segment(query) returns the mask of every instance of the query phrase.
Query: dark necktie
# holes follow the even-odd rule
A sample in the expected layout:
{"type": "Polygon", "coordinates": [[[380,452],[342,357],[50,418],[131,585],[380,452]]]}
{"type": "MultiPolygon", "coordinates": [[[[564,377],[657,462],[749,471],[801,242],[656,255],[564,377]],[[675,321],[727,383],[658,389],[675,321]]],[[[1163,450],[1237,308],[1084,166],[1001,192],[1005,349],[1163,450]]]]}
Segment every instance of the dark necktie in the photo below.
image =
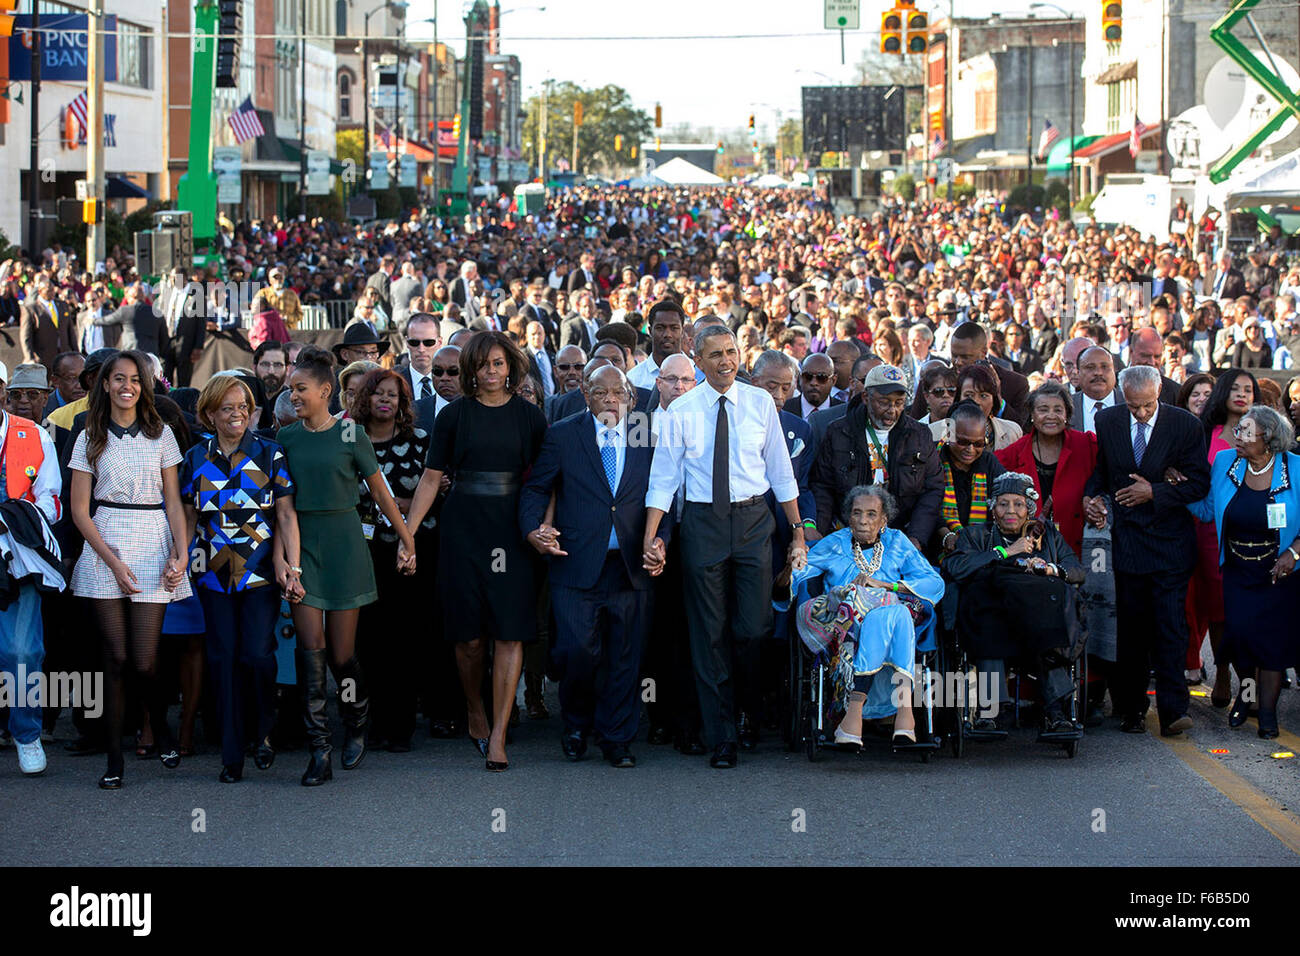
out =
{"type": "Polygon", "coordinates": [[[1148,427],[1148,423],[1144,422],[1137,422],[1137,432],[1133,442],[1133,451],[1135,464],[1140,467],[1147,447],[1146,431],[1148,427]]]}
{"type": "Polygon", "coordinates": [[[430,395],[431,387],[430,378],[427,376],[423,376],[420,380],[420,392],[418,398],[420,401],[426,398],[430,395]]]}
{"type": "Polygon", "coordinates": [[[721,519],[726,519],[729,514],[730,503],[729,482],[729,426],[726,410],[726,396],[719,398],[713,451],[712,488],[712,504],[715,515],[721,519]]]}

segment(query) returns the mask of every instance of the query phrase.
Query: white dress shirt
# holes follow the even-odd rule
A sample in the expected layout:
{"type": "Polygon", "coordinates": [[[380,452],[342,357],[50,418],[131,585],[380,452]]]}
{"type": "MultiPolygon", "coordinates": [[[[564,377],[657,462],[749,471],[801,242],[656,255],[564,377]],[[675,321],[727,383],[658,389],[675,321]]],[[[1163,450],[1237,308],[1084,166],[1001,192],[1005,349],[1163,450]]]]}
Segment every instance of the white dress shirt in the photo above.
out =
{"type": "Polygon", "coordinates": [[[433,385],[432,376],[428,374],[422,373],[410,366],[409,373],[413,388],[414,398],[417,401],[427,396],[431,396],[436,395],[433,385]],[[427,393],[423,392],[427,385],[427,393]]]}
{"type": "Polygon", "coordinates": [[[806,421],[813,412],[823,410],[831,407],[832,398],[829,394],[822,404],[818,406],[813,406],[808,400],[805,395],[800,393],[801,413],[801,417],[806,421]]]}
{"type": "MultiPolygon", "coordinates": [[[[735,381],[725,394],[728,425],[729,475],[729,501],[741,501],[773,491],[778,502],[794,501],[799,492],[774,401],[765,390],[735,381]]],[[[656,417],[662,416],[659,441],[653,460],[646,501],[646,506],[668,512],[677,489],[684,483],[686,501],[708,503],[712,501],[712,464],[718,400],[724,396],[708,384],[696,387],[674,401],[668,409],[659,411],[656,417]]]]}
{"type": "MultiPolygon", "coordinates": [[[[61,518],[60,496],[62,489],[62,479],[58,464],[58,457],[53,441],[46,429],[37,424],[33,426],[39,436],[42,450],[44,456],[32,484],[32,492],[35,499],[34,503],[45,515],[52,525],[61,518]]],[[[0,411],[0,449],[4,448],[11,422],[11,416],[0,411]]]]}
{"type": "Polygon", "coordinates": [[[533,354],[541,375],[545,398],[554,395],[555,389],[554,376],[549,357],[544,349],[536,349],[533,354]]]}
{"type": "Polygon", "coordinates": [[[1081,395],[1083,406],[1083,431],[1096,434],[1095,418],[1098,407],[1107,408],[1114,406],[1116,402],[1113,389],[1099,402],[1084,394],[1081,395]]]}
{"type": "MultiPolygon", "coordinates": [[[[627,379],[634,387],[649,389],[653,389],[660,373],[660,367],[652,355],[633,367],[627,374],[627,379]]],[[[696,366],[694,372],[697,385],[704,380],[704,373],[696,366]]]]}
{"type": "MultiPolygon", "coordinates": [[[[617,490],[621,481],[626,458],[626,419],[620,420],[616,426],[611,428],[600,422],[596,415],[590,415],[595,431],[595,438],[598,456],[601,460],[603,474],[604,461],[602,451],[605,445],[607,431],[611,437],[616,454],[614,490],[617,490]]],[[[619,547],[616,531],[616,527],[611,527],[608,549],[613,551],[619,547]]]]}

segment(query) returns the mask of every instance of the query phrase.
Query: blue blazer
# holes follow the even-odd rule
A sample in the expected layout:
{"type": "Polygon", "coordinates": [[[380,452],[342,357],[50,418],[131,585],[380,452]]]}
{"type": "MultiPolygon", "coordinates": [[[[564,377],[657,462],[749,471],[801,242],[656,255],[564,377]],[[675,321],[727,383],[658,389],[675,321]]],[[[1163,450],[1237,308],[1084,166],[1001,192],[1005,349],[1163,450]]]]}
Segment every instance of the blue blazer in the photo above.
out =
{"type": "MultiPolygon", "coordinates": [[[[615,530],[629,579],[636,590],[649,590],[653,579],[641,567],[646,514],[645,502],[654,448],[647,441],[637,442],[630,421],[624,466],[616,496],[611,494],[597,443],[592,416],[585,412],[568,417],[550,427],[520,496],[519,521],[524,536],[539,527],[553,491],[557,497],[554,525],[560,532],[559,545],[567,557],[548,557],[551,582],[573,588],[590,588],[596,585],[606,558],[611,527],[615,530]]],[[[658,536],[668,542],[672,521],[664,520],[658,536]]]]}
{"type": "MultiPolygon", "coordinates": [[[[1211,468],[1211,488],[1208,496],[1187,506],[1194,516],[1203,522],[1214,521],[1219,541],[1221,566],[1224,558],[1223,531],[1223,516],[1228,505],[1245,480],[1246,461],[1233,449],[1223,449],[1216,455],[1211,468]]],[[[1290,452],[1279,454],[1280,468],[1274,468],[1273,479],[1268,499],[1270,503],[1283,503],[1286,508],[1286,522],[1279,535],[1279,555],[1295,541],[1300,532],[1300,480],[1300,456],[1290,452]]]]}

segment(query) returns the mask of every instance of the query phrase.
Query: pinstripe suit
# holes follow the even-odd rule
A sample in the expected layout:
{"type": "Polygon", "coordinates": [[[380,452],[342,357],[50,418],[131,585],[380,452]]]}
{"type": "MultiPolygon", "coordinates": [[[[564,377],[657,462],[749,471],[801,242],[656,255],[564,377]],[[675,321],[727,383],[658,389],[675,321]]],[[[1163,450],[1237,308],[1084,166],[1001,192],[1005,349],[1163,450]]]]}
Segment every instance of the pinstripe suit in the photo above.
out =
{"type": "Polygon", "coordinates": [[[1187,505],[1205,498],[1210,483],[1203,426],[1191,413],[1177,407],[1161,404],[1140,467],[1135,462],[1131,434],[1132,419],[1126,405],[1101,410],[1096,417],[1098,452],[1096,468],[1085,489],[1086,496],[1107,495],[1112,527],[1118,635],[1117,658],[1110,692],[1117,712],[1123,715],[1141,715],[1148,707],[1146,694],[1148,666],[1156,670],[1156,701],[1162,727],[1186,713],[1189,697],[1182,669],[1188,637],[1185,613],[1186,594],[1196,554],[1196,537],[1187,505]],[[1152,484],[1153,500],[1128,508],[1113,501],[1114,493],[1133,484],[1130,474],[1139,474],[1152,484]],[[1174,485],[1164,480],[1167,468],[1177,469],[1187,480],[1174,485]]]}

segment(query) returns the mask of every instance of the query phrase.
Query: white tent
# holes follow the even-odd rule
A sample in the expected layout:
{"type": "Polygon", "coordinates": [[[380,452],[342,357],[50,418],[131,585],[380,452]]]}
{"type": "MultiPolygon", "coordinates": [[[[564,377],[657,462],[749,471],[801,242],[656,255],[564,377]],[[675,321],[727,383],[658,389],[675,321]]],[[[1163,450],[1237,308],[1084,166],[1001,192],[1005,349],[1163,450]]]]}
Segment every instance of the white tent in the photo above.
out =
{"type": "Polygon", "coordinates": [[[656,167],[650,174],[671,185],[722,185],[726,182],[720,177],[689,162],[679,157],[656,167]]]}
{"type": "Polygon", "coordinates": [[[769,173],[758,177],[752,181],[749,185],[760,188],[784,188],[790,185],[787,181],[777,174],[769,173]]]}
{"type": "Polygon", "coordinates": [[[667,185],[669,184],[652,173],[648,175],[631,179],[627,183],[627,187],[637,189],[658,187],[667,185]]]}
{"type": "Polygon", "coordinates": [[[1227,210],[1256,206],[1300,203],[1300,150],[1288,154],[1269,164],[1231,178],[1217,187],[1217,195],[1221,202],[1220,208],[1227,210]]]}

